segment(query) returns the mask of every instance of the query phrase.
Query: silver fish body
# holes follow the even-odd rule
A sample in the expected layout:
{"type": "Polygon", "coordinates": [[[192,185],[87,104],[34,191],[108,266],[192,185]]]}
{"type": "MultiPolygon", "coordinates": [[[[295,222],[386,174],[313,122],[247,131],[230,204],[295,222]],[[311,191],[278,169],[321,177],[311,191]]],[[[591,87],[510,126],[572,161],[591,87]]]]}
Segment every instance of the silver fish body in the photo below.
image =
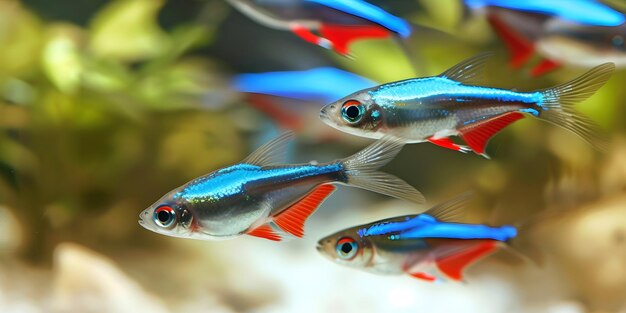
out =
{"type": "Polygon", "coordinates": [[[155,232],[176,237],[203,239],[226,239],[245,234],[267,238],[273,240],[280,240],[281,236],[273,230],[274,223],[284,231],[297,236],[302,236],[301,228],[305,220],[334,189],[328,184],[337,183],[355,186],[415,202],[421,202],[423,198],[419,192],[398,178],[374,170],[390,161],[400,150],[403,144],[396,140],[383,140],[375,143],[349,158],[322,164],[300,164],[280,165],[280,152],[291,137],[291,133],[287,133],[260,148],[241,163],[221,169],[191,181],[180,187],[173,190],[140,214],[140,225],[155,232]],[[286,214],[289,209],[299,210],[295,214],[286,214]]]}
{"type": "Polygon", "coordinates": [[[414,277],[431,281],[448,277],[455,280],[462,280],[462,270],[481,256],[493,252],[500,243],[516,236],[517,230],[511,226],[492,227],[478,224],[464,224],[453,221],[469,197],[464,195],[441,204],[423,214],[397,217],[353,227],[336,233],[319,240],[317,250],[335,263],[377,274],[388,275],[408,274],[414,277]]]}
{"type": "Polygon", "coordinates": [[[484,149],[488,139],[507,125],[527,115],[543,119],[563,127],[588,140],[592,145],[602,146],[591,121],[575,112],[572,105],[590,96],[610,78],[615,66],[609,63],[598,66],[580,77],[569,82],[552,88],[528,92],[520,92],[497,88],[479,86],[482,69],[489,55],[483,54],[459,63],[439,76],[410,79],[381,85],[356,92],[322,108],[319,115],[322,121],[339,130],[362,137],[379,138],[388,135],[400,137],[408,143],[415,143],[427,141],[462,152],[472,150],[478,154],[484,155],[484,149]],[[458,135],[464,138],[469,147],[454,144],[448,137],[458,135]]]}

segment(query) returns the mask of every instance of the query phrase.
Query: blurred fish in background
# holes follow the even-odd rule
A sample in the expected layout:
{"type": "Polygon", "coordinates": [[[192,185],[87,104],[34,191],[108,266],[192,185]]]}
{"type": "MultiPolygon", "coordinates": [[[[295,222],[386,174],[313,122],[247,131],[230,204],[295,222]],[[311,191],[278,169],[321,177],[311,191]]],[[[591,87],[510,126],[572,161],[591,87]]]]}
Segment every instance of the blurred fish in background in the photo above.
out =
{"type": "MultiPolygon", "coordinates": [[[[471,188],[477,197],[464,211],[470,224],[511,225],[538,216],[510,242],[516,249],[538,261],[536,265],[516,259],[499,250],[463,271],[465,283],[446,282],[437,284],[401,277],[374,275],[329,263],[314,249],[319,239],[338,230],[395,216],[414,215],[427,208],[341,185],[307,224],[304,238],[277,243],[245,236],[226,241],[182,240],[149,232],[137,224],[137,213],[173,188],[200,176],[236,163],[279,132],[276,121],[247,104],[249,93],[235,90],[232,79],[246,73],[291,72],[330,67],[383,83],[417,76],[398,40],[355,40],[348,45],[351,58],[315,46],[291,34],[259,26],[223,0],[191,1],[151,0],[88,1],[0,0],[0,305],[2,312],[418,312],[626,312],[625,220],[626,160],[626,73],[619,69],[599,92],[575,107],[606,129],[610,140],[606,152],[599,152],[559,127],[521,119],[490,141],[490,160],[472,158],[430,145],[408,145],[383,170],[419,187],[433,204],[471,188]]],[[[489,85],[518,91],[553,86],[585,72],[563,60],[561,70],[531,79],[507,67],[502,44],[483,17],[461,29],[462,1],[404,0],[366,1],[408,22],[414,35],[399,41],[422,56],[424,76],[438,75],[457,61],[488,50],[496,53],[485,72],[489,85]],[[442,30],[419,38],[415,24],[442,30]]],[[[292,161],[332,160],[356,153],[373,142],[340,133],[319,121],[320,100],[313,100],[314,112],[297,116],[311,121],[312,133],[330,132],[338,140],[322,143],[306,140],[305,128],[298,130],[292,161]]],[[[596,48],[608,47],[604,30],[611,26],[596,26],[599,30],[584,38],[596,48]]],[[[388,38],[400,38],[399,33],[348,14],[347,18],[385,30],[388,38]]],[[[578,60],[601,60],[594,50],[578,49],[578,60]]],[[[291,108],[301,104],[286,96],[272,96],[291,108]]],[[[623,13],[623,1],[612,0],[610,7],[623,13]]],[[[604,62],[581,66],[587,69],[604,62]]]]}
{"type": "Polygon", "coordinates": [[[531,60],[534,53],[540,54],[544,58],[529,71],[532,76],[538,76],[556,69],[563,64],[581,67],[586,67],[608,62],[614,63],[619,67],[626,66],[626,47],[624,41],[626,37],[626,16],[622,12],[598,0],[552,1],[510,1],[488,0],[463,0],[469,11],[484,13],[490,24],[507,47],[511,56],[510,65],[518,69],[531,60]]]}
{"type": "MultiPolygon", "coordinates": [[[[321,106],[356,91],[374,86],[374,82],[358,75],[334,67],[321,67],[302,71],[289,71],[258,73],[248,73],[236,75],[233,80],[234,89],[247,95],[245,101],[267,115],[283,129],[300,130],[310,123],[312,118],[317,119],[317,112],[321,106]]],[[[318,128],[317,131],[323,131],[318,128]]]]}
{"type": "Polygon", "coordinates": [[[341,1],[328,0],[227,0],[231,5],[266,27],[289,30],[306,41],[332,50],[343,55],[349,54],[349,44],[355,40],[371,38],[386,38],[394,35],[405,39],[411,35],[411,26],[404,20],[391,14],[376,6],[362,0],[347,0],[341,1]]]}

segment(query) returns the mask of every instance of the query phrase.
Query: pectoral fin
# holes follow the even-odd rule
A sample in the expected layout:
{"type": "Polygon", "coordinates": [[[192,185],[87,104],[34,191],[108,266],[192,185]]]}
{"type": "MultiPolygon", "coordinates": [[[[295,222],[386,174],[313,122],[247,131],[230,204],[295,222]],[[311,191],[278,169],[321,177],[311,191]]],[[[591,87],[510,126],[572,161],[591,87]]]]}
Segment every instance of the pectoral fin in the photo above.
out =
{"type": "Polygon", "coordinates": [[[331,183],[319,186],[302,199],[277,215],[273,219],[274,223],[283,230],[299,238],[303,237],[304,233],[304,224],[308,218],[319,206],[336,188],[331,183]]]}

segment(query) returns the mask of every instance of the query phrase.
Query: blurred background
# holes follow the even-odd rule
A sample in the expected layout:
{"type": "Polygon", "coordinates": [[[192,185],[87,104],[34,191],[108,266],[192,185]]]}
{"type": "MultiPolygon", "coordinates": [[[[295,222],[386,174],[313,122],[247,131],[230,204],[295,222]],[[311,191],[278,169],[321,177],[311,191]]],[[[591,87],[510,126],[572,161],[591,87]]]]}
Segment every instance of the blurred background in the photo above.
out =
{"type": "MultiPolygon", "coordinates": [[[[618,70],[608,84],[577,108],[597,122],[610,136],[610,148],[601,154],[570,132],[535,119],[523,119],[496,136],[487,148],[491,160],[426,144],[409,145],[385,170],[404,179],[427,195],[428,205],[419,207],[352,188],[340,187],[307,223],[305,239],[278,243],[246,236],[221,243],[170,238],[150,232],[137,225],[138,213],[172,189],[196,177],[237,162],[286,127],[251,104],[250,97],[238,92],[231,81],[239,74],[299,70],[333,66],[381,83],[413,77],[415,72],[405,54],[393,40],[365,40],[352,45],[349,58],[308,43],[290,33],[261,26],[220,0],[187,1],[147,0],[90,1],[0,0],[0,265],[0,306],[2,312],[565,312],[626,312],[626,71],[618,70]],[[502,251],[471,268],[466,283],[431,284],[406,277],[380,277],[330,263],[314,250],[316,240],[337,230],[396,215],[416,213],[471,188],[478,198],[466,213],[466,221],[493,224],[525,222],[525,227],[513,246],[535,261],[522,261],[502,251]]],[[[510,68],[506,48],[480,13],[468,17],[461,1],[390,0],[372,2],[418,26],[406,43],[419,59],[422,75],[436,75],[463,59],[484,51],[496,52],[488,68],[489,85],[518,90],[544,88],[572,79],[586,69],[568,66],[535,78],[525,69],[510,68]]],[[[320,122],[318,112],[324,102],[274,98],[300,120],[293,162],[328,161],[350,155],[371,142],[340,133],[320,122]]]]}

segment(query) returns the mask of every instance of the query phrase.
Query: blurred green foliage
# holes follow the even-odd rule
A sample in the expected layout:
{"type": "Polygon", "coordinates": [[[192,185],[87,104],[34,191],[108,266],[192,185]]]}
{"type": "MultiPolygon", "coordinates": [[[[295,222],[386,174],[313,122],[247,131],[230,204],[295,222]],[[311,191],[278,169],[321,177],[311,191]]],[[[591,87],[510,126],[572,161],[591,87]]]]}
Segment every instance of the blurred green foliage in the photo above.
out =
{"type": "MultiPolygon", "coordinates": [[[[242,152],[240,139],[232,125],[218,113],[197,115],[205,91],[216,86],[214,65],[208,58],[188,55],[189,51],[210,43],[216,25],[191,21],[166,32],[157,25],[157,15],[164,2],[148,0],[120,0],[109,3],[95,16],[87,28],[62,22],[43,21],[15,1],[2,0],[0,5],[0,126],[3,130],[0,136],[0,201],[8,205],[21,221],[27,241],[24,252],[35,258],[46,253],[53,242],[71,234],[75,236],[97,224],[91,221],[113,210],[124,221],[104,232],[121,240],[137,227],[125,227],[136,219],[137,212],[155,200],[153,195],[165,192],[161,187],[179,184],[209,169],[233,162],[242,152]]],[[[87,241],[98,242],[98,235],[84,236],[87,241]]]]}

